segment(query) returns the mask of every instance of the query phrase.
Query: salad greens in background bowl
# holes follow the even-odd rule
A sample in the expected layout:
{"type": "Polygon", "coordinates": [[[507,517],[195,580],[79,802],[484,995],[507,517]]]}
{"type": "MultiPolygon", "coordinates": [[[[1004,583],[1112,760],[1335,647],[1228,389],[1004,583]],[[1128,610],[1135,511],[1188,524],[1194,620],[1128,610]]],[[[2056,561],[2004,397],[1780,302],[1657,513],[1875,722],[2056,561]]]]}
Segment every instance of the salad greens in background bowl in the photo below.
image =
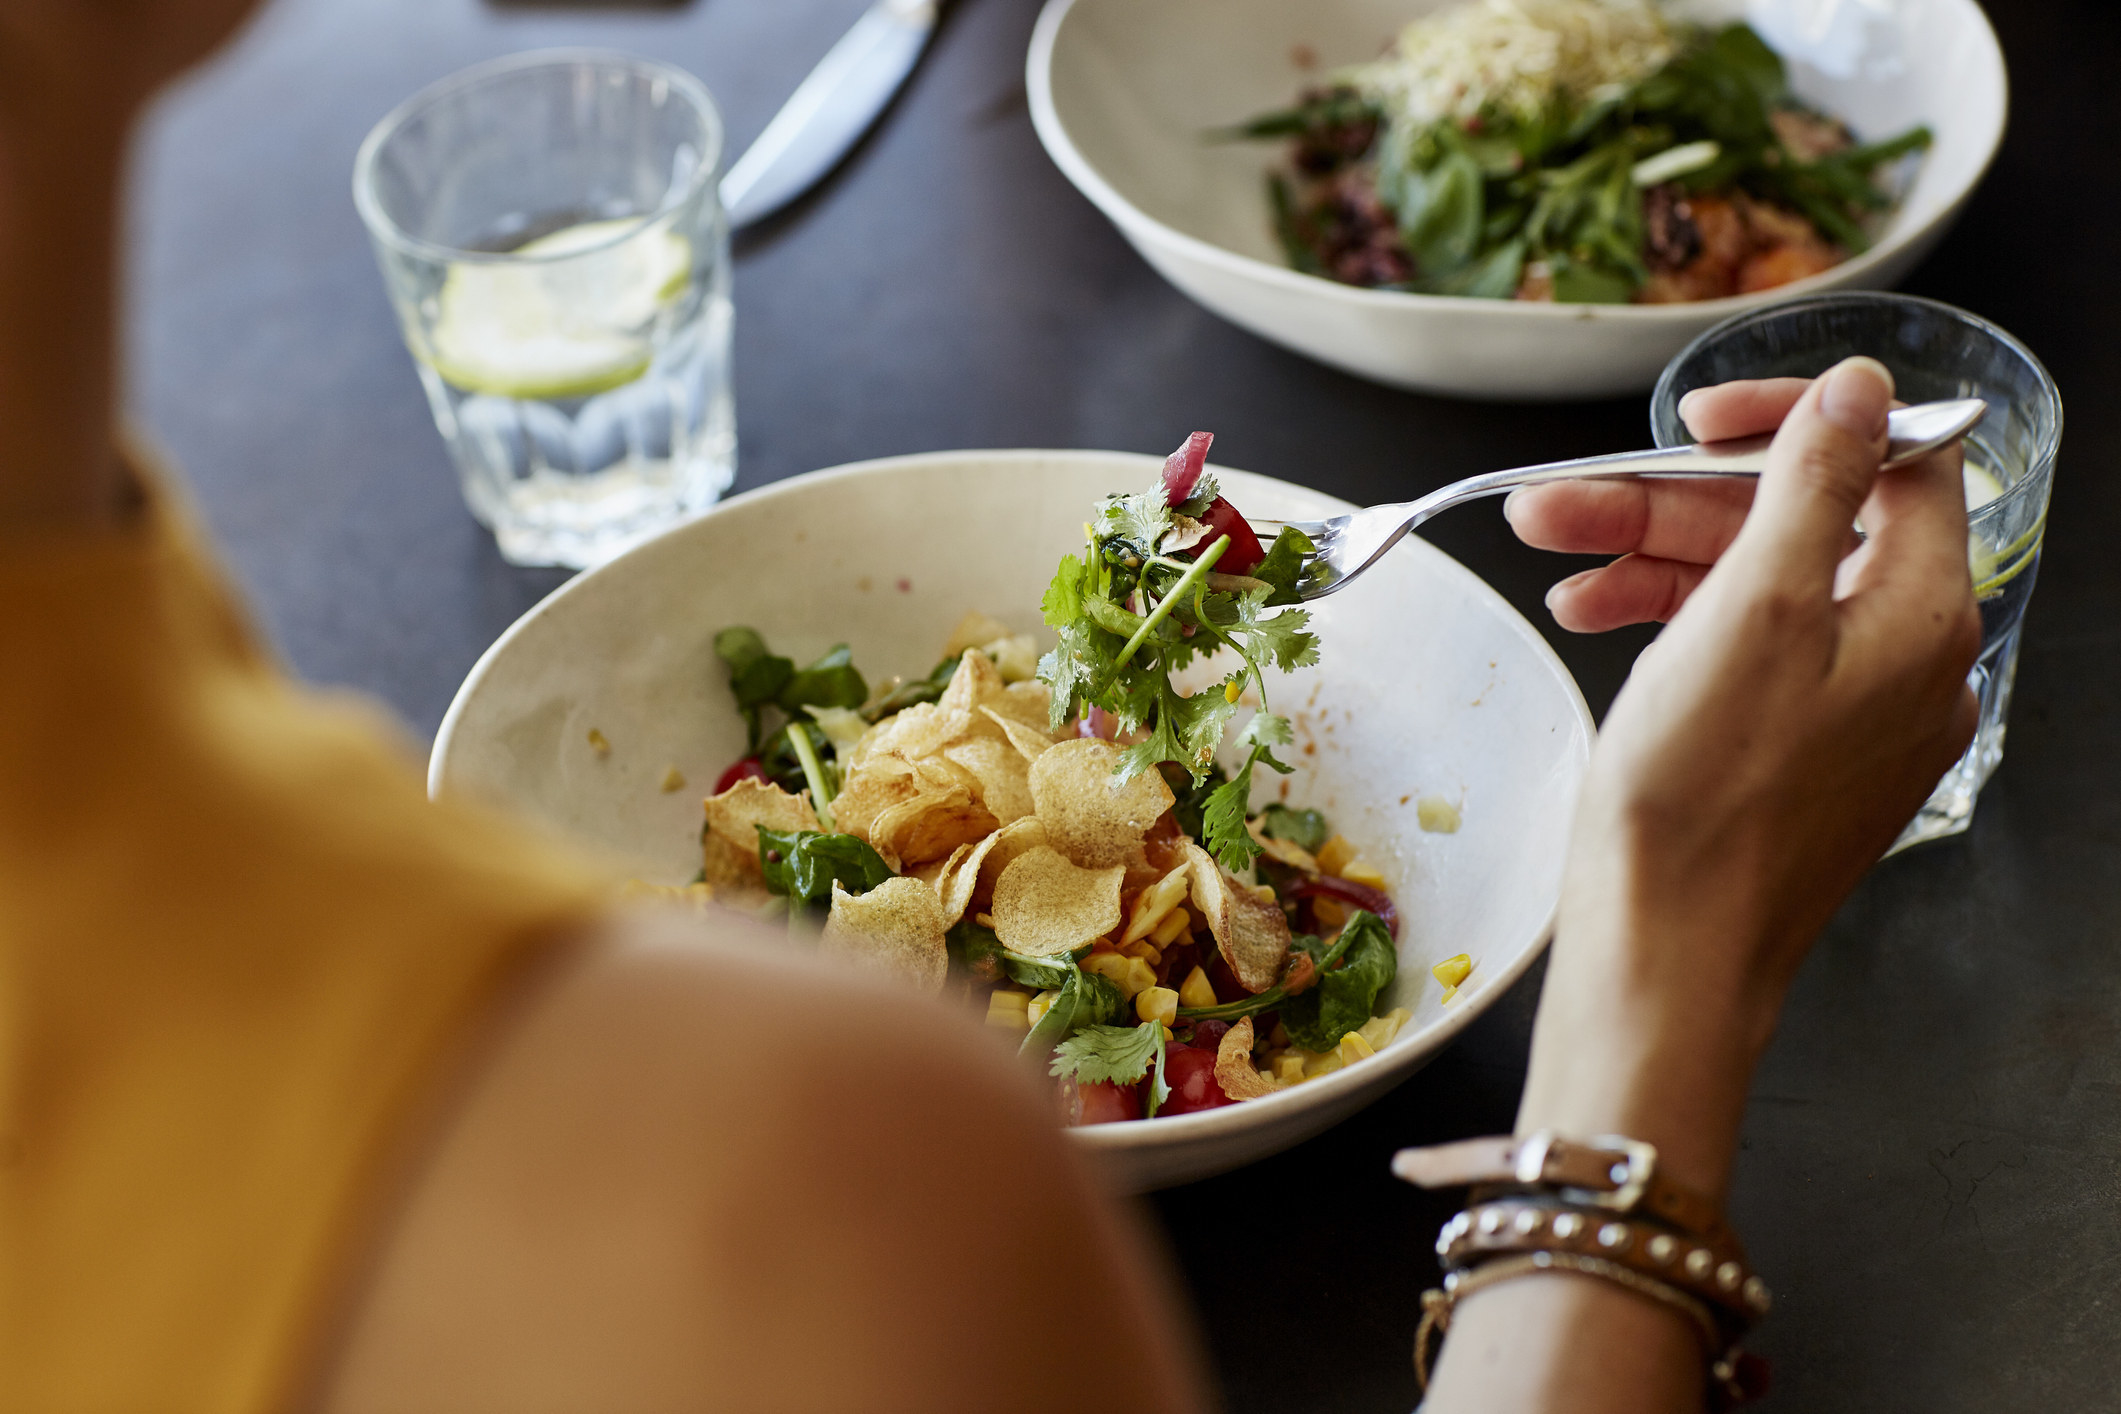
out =
{"type": "Polygon", "coordinates": [[[1053,161],[1164,277],[1211,310],[1264,337],[1357,375],[1416,390],[1492,398],[1578,398],[1639,391],[1689,339],[1726,316],[1794,294],[1894,284],[1944,235],[1992,160],[2004,128],[2008,92],[2001,51],[1975,0],[1697,0],[1690,3],[1427,0],[1049,0],[1032,41],[1027,79],[1035,125],[1053,161]],[[1494,11],[1539,19],[1545,33],[1498,35],[1494,11]]]}
{"type": "MultiPolygon", "coordinates": [[[[739,497],[563,587],[502,636],[467,678],[436,739],[429,788],[481,797],[529,814],[603,851],[648,882],[683,886],[701,867],[701,805],[733,763],[760,747],[732,696],[725,628],[744,625],[791,662],[830,678],[842,643],[871,682],[898,674],[916,691],[969,613],[983,613],[1048,654],[1069,640],[1049,626],[1056,566],[1085,552],[1085,524],[1108,495],[1154,486],[1163,459],[1115,453],[1003,451],[904,457],[811,474],[739,497]]],[[[1318,661],[1266,666],[1262,682],[1290,729],[1275,753],[1293,772],[1256,771],[1250,805],[1319,810],[1375,870],[1397,914],[1396,971],[1373,1010],[1408,1012],[1375,1056],[1240,1104],[1072,1130],[1131,1189],[1189,1181],[1266,1156],[1320,1131],[1410,1076],[1523,974],[1550,933],[1569,821],[1594,729],[1576,685],[1539,634],[1473,573],[1412,538],[1354,591],[1308,606],[1318,661]],[[1472,967],[1450,999],[1432,968],[1463,953],[1472,967]]],[[[1337,500],[1281,481],[1216,469],[1220,494],[1253,518],[1318,518],[1348,509],[1337,500]]],[[[1223,739],[1223,770],[1235,776],[1256,750],[1238,714],[1223,739]]],[[[1222,669],[1201,661],[1183,688],[1224,701],[1222,669]]],[[[995,1064],[1023,1063],[998,1042],[995,1064]]]]}

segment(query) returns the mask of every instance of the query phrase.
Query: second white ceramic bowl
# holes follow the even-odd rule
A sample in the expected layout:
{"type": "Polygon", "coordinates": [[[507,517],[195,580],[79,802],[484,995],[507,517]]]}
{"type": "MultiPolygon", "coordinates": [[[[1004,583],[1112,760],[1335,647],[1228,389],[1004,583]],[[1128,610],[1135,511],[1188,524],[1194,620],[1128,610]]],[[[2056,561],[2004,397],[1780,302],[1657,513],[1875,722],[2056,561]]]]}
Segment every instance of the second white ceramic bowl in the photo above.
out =
{"type": "Polygon", "coordinates": [[[1282,155],[1279,144],[1209,143],[1206,134],[1288,104],[1329,69],[1373,58],[1407,22],[1452,0],[1049,0],[1034,34],[1026,78],[1035,128],[1054,162],[1166,279],[1209,309],[1254,333],[1351,373],[1403,388],[1482,398],[1555,399],[1614,395],[1646,389],[1676,350],[1722,318],[1776,299],[1833,288],[1888,288],[1903,277],[1949,228],[1991,162],[2004,131],[2008,89],[2000,46],[1975,0],[1703,0],[1691,10],[1709,19],[1747,18],[1785,55],[1797,93],[1874,139],[1926,122],[1937,137],[1913,188],[1874,249],[1825,273],[1764,294],[1678,306],[1561,305],[1444,297],[1354,288],[1289,270],[1270,228],[1263,178],[1282,155]],[[1316,56],[1316,68],[1299,69],[1296,55],[1316,56]]]}

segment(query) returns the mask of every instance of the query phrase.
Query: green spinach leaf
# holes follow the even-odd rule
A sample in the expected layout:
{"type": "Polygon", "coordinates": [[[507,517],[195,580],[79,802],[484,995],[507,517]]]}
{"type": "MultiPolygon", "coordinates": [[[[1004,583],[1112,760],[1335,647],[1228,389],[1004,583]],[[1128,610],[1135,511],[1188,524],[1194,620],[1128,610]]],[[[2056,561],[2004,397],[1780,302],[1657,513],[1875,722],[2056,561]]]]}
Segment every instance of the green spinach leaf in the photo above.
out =
{"type": "Polygon", "coordinates": [[[1325,844],[1331,833],[1329,825],[1322,813],[1314,809],[1293,810],[1279,803],[1268,804],[1262,816],[1261,827],[1263,832],[1270,837],[1286,841],[1314,854],[1325,844]]]}
{"type": "Polygon", "coordinates": [[[1331,1050],[1348,1033],[1358,1029],[1371,1018],[1377,997],[1396,975],[1397,959],[1390,934],[1381,920],[1366,911],[1356,911],[1349,919],[1332,948],[1323,947],[1315,938],[1298,938],[1296,946],[1314,957],[1320,969],[1312,987],[1280,1004],[1280,1020],[1292,1039],[1303,1048],[1317,1053],[1331,1050]]]}
{"type": "Polygon", "coordinates": [[[807,831],[776,832],[759,825],[758,832],[762,872],[768,890],[815,909],[829,908],[835,881],[851,894],[864,894],[895,875],[868,844],[855,836],[807,831]]]}

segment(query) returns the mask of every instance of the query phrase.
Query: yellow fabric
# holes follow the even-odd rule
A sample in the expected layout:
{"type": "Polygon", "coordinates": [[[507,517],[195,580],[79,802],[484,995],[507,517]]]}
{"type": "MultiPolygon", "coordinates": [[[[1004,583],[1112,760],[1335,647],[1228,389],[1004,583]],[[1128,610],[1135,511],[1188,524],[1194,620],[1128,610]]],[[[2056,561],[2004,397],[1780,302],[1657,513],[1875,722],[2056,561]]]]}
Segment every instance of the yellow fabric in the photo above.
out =
{"type": "Polygon", "coordinates": [[[309,1372],[319,1326],[346,1285],[349,1235],[371,1212],[395,1142],[494,991],[590,909],[600,883],[561,854],[478,812],[425,801],[415,765],[371,710],[289,686],[257,650],[230,600],[165,512],[150,512],[134,530],[86,537],[0,539],[0,1410],[243,1414],[286,1407],[309,1372]]]}

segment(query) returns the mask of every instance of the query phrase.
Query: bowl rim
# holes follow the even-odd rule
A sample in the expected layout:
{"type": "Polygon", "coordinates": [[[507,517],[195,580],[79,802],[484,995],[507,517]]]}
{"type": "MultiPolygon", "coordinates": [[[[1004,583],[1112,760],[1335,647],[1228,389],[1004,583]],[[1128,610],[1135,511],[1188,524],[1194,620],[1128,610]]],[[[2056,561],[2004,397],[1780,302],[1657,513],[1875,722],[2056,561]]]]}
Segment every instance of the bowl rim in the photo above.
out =
{"type": "Polygon", "coordinates": [[[2008,67],[1991,21],[1976,0],[1945,0],[1961,7],[1985,42],[1981,52],[1996,71],[2001,98],[1998,121],[1985,136],[1985,149],[1965,182],[1945,198],[1928,220],[1890,235],[1861,254],[1817,274],[1768,290],[1710,300],[1658,305],[1608,305],[1483,299],[1351,286],[1270,263],[1184,232],[1148,214],[1119,192],[1074,144],[1053,100],[1051,69],[1060,31],[1079,0],[1046,0],[1034,28],[1026,62],[1026,88],[1034,128],[1049,157],[1076,188],[1130,237],[1167,246],[1198,263],[1293,294],[1307,294],[1354,308],[1382,312],[1424,310],[1483,313],[1502,319],[1569,321],[1617,320],[1639,325],[1723,319],[1794,297],[1830,291],[1864,275],[1940,228],[1967,202],[1993,166],[2008,127],[2011,96],[2008,67]]]}
{"type": "MultiPolygon", "coordinates": [[[[1560,900],[1558,893],[1530,942],[1507,965],[1486,973],[1439,1024],[1400,1033],[1411,1043],[1402,1047],[1398,1036],[1362,1067],[1347,1067],[1260,1099],[1145,1123],[1108,1124],[1069,1129],[1074,1141],[1094,1151],[1138,1150],[1209,1141],[1249,1128],[1264,1117],[1284,1117],[1341,1102],[1356,1104],[1358,1094],[1392,1088],[1447,1046],[1524,976],[1552,939],[1560,900]]],[[[1164,459],[1143,453],[1079,449],[1014,448],[915,453],[860,461],[808,472],[741,493],[643,541],[605,563],[577,575],[529,608],[482,653],[457,690],[435,736],[426,779],[430,798],[442,793],[446,761],[458,726],[476,690],[527,627],[562,602],[647,551],[736,508],[763,504],[833,482],[884,477],[916,467],[1049,461],[1126,466],[1148,480],[1164,459]]],[[[1597,736],[1597,724],[1574,677],[1546,637],[1491,584],[1443,550],[1417,535],[1408,537],[1435,558],[1442,573],[1459,576],[1532,651],[1561,686],[1584,743],[1576,765],[1580,779],[1597,736]]],[[[1295,482],[1217,465],[1211,468],[1229,484],[1267,483],[1319,499],[1331,514],[1356,508],[1349,502],[1295,482]]]]}

